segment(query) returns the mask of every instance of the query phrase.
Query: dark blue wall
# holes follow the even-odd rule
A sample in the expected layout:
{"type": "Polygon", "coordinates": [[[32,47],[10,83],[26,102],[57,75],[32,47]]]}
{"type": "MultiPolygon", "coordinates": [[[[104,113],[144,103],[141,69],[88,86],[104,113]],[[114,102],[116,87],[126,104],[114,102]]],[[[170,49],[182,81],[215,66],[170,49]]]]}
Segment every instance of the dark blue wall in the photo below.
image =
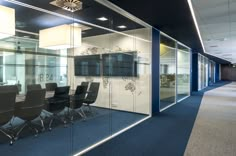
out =
{"type": "Polygon", "coordinates": [[[160,79],[159,75],[160,57],[160,32],[157,30],[153,28],[152,31],[152,67],[151,65],[152,69],[152,88],[152,113],[159,113],[159,106],[160,102],[159,91],[159,87],[160,79]]]}
{"type": "Polygon", "coordinates": [[[220,64],[217,64],[216,62],[215,69],[215,79],[217,83],[219,80],[220,68],[220,64]]]}
{"type": "Polygon", "coordinates": [[[192,91],[198,91],[198,54],[197,53],[193,53],[192,56],[192,84],[191,82],[192,86],[192,91]]]}

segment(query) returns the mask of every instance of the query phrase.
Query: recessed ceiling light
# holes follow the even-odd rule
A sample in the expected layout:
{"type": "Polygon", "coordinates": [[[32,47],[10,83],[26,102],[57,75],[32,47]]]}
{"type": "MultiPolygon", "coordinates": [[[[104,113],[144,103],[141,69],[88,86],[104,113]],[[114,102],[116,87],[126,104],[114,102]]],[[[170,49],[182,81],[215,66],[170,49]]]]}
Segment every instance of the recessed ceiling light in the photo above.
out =
{"type": "Polygon", "coordinates": [[[75,27],[81,26],[77,23],[73,23],[70,25],[77,26],[75,27]]]}
{"type": "Polygon", "coordinates": [[[101,18],[97,18],[97,20],[103,21],[107,21],[108,19],[105,17],[99,17],[101,18]]]}
{"type": "Polygon", "coordinates": [[[91,27],[84,25],[83,25],[79,23],[72,23],[71,25],[75,27],[79,27],[83,30],[81,31],[93,29],[91,27]]]}
{"type": "Polygon", "coordinates": [[[123,29],[128,28],[124,25],[119,25],[121,26],[117,26],[118,28],[123,29]]]}

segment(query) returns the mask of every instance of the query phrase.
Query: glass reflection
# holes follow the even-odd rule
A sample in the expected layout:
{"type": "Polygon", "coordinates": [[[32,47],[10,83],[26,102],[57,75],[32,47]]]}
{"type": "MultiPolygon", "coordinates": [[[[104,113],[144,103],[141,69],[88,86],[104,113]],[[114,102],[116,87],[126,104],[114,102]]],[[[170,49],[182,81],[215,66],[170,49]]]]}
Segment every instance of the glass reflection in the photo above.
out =
{"type": "Polygon", "coordinates": [[[181,48],[180,44],[178,47],[177,66],[177,86],[177,100],[180,100],[187,96],[189,96],[190,92],[190,54],[189,50],[185,48],[181,48]]]}
{"type": "MultiPolygon", "coordinates": [[[[4,1],[3,4],[16,10],[16,25],[17,29],[16,36],[7,38],[0,40],[0,85],[17,85],[20,95],[17,95],[17,99],[22,98],[19,103],[24,103],[24,98],[29,90],[27,86],[33,84],[38,84],[45,89],[47,83],[53,83],[59,86],[70,87],[69,96],[67,92],[66,97],[70,97],[65,106],[65,102],[63,100],[63,110],[55,108],[57,110],[48,109],[52,105],[50,98],[56,97],[56,89],[48,91],[46,95],[51,93],[52,97],[45,97],[45,108],[41,113],[46,126],[46,130],[53,128],[52,133],[48,133],[44,130],[37,139],[41,144],[39,149],[34,143],[31,133],[26,131],[26,137],[20,138],[21,143],[14,145],[13,152],[20,155],[28,149],[41,155],[53,155],[44,152],[52,152],[56,151],[62,155],[73,155],[135,123],[149,116],[151,111],[150,105],[151,85],[150,79],[151,74],[150,70],[151,58],[151,28],[136,22],[131,18],[127,18],[120,14],[120,10],[113,8],[111,9],[95,1],[83,1],[84,6],[90,6],[85,9],[77,12],[71,13],[63,9],[54,7],[48,7],[48,1],[26,1],[17,3],[14,1],[4,1]],[[43,42],[50,43],[50,47],[58,48],[54,50],[50,49],[46,46],[39,46],[40,34],[41,30],[65,24],[71,28],[70,30],[66,29],[69,36],[69,43],[66,44],[67,49],[60,49],[64,46],[52,45],[57,41],[64,38],[51,35],[45,37],[43,42]],[[76,92],[77,87],[83,90],[83,98],[75,105],[71,102],[76,92]],[[53,122],[52,127],[49,121],[55,116],[57,116],[62,119],[63,123],[58,122],[53,122]],[[98,13],[103,14],[108,20],[104,22],[97,20],[98,13]],[[75,48],[74,44],[75,38],[83,40],[81,46],[75,48]],[[75,24],[83,30],[80,35],[75,35],[75,24]],[[57,146],[48,140],[56,140],[57,146]],[[127,27],[119,28],[122,23],[127,27]],[[76,62],[76,58],[83,58],[76,62]],[[29,5],[21,5],[27,2],[29,5]],[[39,6],[42,9],[34,9],[39,6]]],[[[6,142],[1,139],[0,148],[4,150],[3,155],[10,155],[10,148],[5,146],[6,142]]],[[[170,68],[168,78],[175,79],[174,72],[170,68]]],[[[21,123],[19,117],[14,121],[13,126],[21,123]]],[[[37,124],[42,121],[36,119],[37,124]]],[[[171,82],[170,86],[176,85],[171,82]]]]}
{"type": "Polygon", "coordinates": [[[176,55],[175,42],[165,38],[166,37],[161,37],[161,42],[163,42],[160,46],[160,108],[161,110],[165,108],[174,103],[175,103],[176,99],[176,55]],[[171,46],[166,46],[169,45],[171,46]]]}

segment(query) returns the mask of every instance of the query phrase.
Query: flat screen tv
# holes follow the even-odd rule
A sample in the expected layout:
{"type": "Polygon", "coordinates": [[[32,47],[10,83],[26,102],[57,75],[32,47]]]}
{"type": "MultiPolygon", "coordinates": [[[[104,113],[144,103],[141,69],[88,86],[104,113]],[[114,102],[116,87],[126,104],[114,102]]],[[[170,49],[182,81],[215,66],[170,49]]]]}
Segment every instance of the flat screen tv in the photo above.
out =
{"type": "Polygon", "coordinates": [[[129,52],[125,53],[116,53],[104,54],[102,55],[103,69],[103,76],[112,76],[131,77],[136,77],[138,76],[137,71],[137,52],[129,52]]]}
{"type": "Polygon", "coordinates": [[[74,64],[75,76],[100,76],[101,74],[100,68],[101,62],[100,55],[88,55],[84,56],[78,56],[74,57],[74,64]]]}

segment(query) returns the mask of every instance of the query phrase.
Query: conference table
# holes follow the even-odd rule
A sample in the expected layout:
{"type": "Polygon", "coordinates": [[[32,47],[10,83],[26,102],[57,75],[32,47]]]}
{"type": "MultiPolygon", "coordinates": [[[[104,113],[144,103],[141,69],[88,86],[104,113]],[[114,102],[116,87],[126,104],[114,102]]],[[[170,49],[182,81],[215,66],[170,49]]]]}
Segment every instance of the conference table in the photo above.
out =
{"type": "MultiPolygon", "coordinates": [[[[20,94],[16,96],[16,104],[19,103],[21,103],[25,101],[25,99],[26,95],[24,94],[20,94]]],[[[45,100],[46,99],[50,98],[54,96],[54,91],[47,91],[45,96],[45,100]]],[[[70,90],[69,94],[70,96],[74,95],[75,90],[70,90]]]]}

